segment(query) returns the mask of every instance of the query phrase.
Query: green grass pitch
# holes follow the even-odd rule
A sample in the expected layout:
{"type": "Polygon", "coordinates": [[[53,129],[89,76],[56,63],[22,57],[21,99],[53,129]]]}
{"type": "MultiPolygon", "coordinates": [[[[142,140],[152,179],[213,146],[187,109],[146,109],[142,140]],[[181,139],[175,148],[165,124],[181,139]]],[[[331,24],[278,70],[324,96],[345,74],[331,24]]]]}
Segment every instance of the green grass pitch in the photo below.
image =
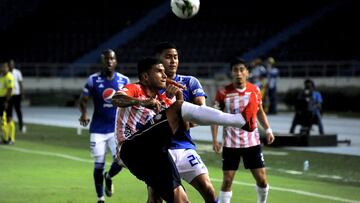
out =
{"type": "MultiPolygon", "coordinates": [[[[11,146],[5,145],[0,145],[0,203],[20,203],[24,202],[33,203],[80,203],[97,202],[92,177],[93,165],[88,148],[89,144],[89,137],[86,131],[81,135],[76,135],[76,130],[71,128],[52,127],[39,125],[29,125],[27,134],[18,134],[16,144],[11,146]]],[[[345,202],[360,203],[360,157],[319,153],[294,151],[265,147],[264,151],[266,163],[268,167],[268,176],[270,184],[269,203],[320,203],[345,202]],[[310,170],[302,174],[302,164],[305,159],[310,161],[310,170]]],[[[114,197],[106,198],[106,202],[127,203],[137,203],[146,202],[147,194],[145,184],[134,177],[126,168],[114,178],[115,190],[114,197]]],[[[249,171],[244,170],[242,165],[234,181],[232,202],[251,203],[256,202],[256,197],[254,181],[249,171]]],[[[220,187],[222,176],[220,157],[211,151],[211,147],[208,143],[198,142],[199,151],[210,172],[210,176],[217,191],[220,187]]],[[[197,203],[203,202],[199,194],[189,185],[184,183],[191,202],[197,203]]],[[[112,161],[108,155],[107,162],[112,161]]]]}

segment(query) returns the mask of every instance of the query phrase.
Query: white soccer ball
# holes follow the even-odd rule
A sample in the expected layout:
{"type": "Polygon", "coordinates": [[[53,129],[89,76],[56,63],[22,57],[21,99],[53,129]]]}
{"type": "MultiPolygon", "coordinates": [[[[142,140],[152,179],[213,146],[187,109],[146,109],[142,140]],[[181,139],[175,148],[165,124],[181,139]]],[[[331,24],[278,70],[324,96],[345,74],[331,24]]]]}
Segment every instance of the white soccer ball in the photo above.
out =
{"type": "Polygon", "coordinates": [[[196,15],[198,13],[200,4],[200,0],[171,0],[171,9],[174,14],[178,17],[182,19],[189,19],[196,15]]]}

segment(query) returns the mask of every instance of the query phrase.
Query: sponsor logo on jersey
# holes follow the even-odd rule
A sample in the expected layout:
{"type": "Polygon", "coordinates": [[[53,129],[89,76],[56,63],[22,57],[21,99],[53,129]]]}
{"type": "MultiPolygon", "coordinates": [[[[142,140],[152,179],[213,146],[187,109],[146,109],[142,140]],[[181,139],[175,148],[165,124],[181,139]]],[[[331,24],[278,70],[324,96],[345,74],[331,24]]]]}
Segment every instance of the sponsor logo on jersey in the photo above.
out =
{"type": "Polygon", "coordinates": [[[104,88],[104,85],[102,83],[97,87],[100,88],[104,88]]]}
{"type": "Polygon", "coordinates": [[[114,95],[116,91],[112,88],[107,88],[103,91],[102,95],[105,102],[105,103],[110,104],[111,104],[111,100],[114,95]]]}
{"type": "Polygon", "coordinates": [[[98,77],[96,81],[96,83],[103,83],[105,81],[100,77],[98,77]]]}

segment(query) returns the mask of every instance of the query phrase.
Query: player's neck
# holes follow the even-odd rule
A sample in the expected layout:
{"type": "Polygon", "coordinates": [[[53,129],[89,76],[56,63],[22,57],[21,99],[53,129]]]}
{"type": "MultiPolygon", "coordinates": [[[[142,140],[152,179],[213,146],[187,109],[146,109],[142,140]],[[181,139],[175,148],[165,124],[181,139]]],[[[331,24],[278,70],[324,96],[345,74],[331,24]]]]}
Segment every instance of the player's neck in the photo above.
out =
{"type": "Polygon", "coordinates": [[[176,78],[176,73],[175,73],[171,75],[169,74],[167,74],[167,77],[173,80],[176,78]]]}
{"type": "Polygon", "coordinates": [[[159,90],[160,89],[149,87],[151,86],[144,85],[143,83],[139,83],[143,86],[144,90],[144,92],[145,92],[147,96],[154,98],[155,98],[159,90]]]}
{"type": "Polygon", "coordinates": [[[246,88],[246,82],[244,83],[233,82],[234,87],[238,89],[242,89],[246,88]]]}
{"type": "Polygon", "coordinates": [[[108,80],[112,80],[114,77],[114,72],[104,72],[103,74],[105,75],[108,80]]]}

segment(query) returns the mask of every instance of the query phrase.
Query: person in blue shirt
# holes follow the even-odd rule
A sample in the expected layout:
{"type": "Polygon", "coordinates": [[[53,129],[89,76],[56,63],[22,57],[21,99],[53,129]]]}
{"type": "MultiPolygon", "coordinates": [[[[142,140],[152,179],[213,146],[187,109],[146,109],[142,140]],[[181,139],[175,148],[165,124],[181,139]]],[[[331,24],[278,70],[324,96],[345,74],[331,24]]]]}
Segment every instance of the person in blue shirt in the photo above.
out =
{"type": "MultiPolygon", "coordinates": [[[[173,137],[169,150],[170,153],[176,165],[181,178],[183,179],[193,186],[202,196],[206,203],[216,202],[216,197],[215,190],[210,180],[207,168],[196,151],[196,146],[191,137],[189,129],[179,129],[173,137]]],[[[183,92],[184,101],[199,105],[206,105],[206,95],[198,79],[192,76],[183,75],[177,74],[179,63],[179,55],[176,46],[173,44],[168,42],[164,42],[157,45],[154,50],[157,58],[161,61],[164,66],[167,77],[186,87],[183,92]]],[[[156,197],[149,187],[149,193],[148,202],[157,202],[156,197]]],[[[197,124],[189,123],[189,128],[194,126],[197,124]]],[[[173,95],[167,95],[170,97],[173,95]]]]}
{"type": "Polygon", "coordinates": [[[304,82],[304,90],[298,95],[296,107],[296,111],[297,111],[295,115],[290,129],[290,133],[294,133],[297,124],[301,124],[309,128],[307,135],[308,134],[312,124],[317,124],[318,126],[320,135],[324,135],[324,129],[322,121],[322,105],[323,101],[321,93],[318,91],[316,89],[314,81],[310,79],[306,79],[304,82]]]}
{"type": "Polygon", "coordinates": [[[114,51],[110,49],[106,49],[101,55],[101,59],[103,67],[101,71],[90,75],[80,97],[80,109],[81,115],[79,119],[81,126],[87,126],[90,121],[90,119],[87,113],[87,105],[91,96],[94,108],[90,126],[90,146],[91,154],[94,159],[94,173],[93,173],[96,192],[98,199],[98,203],[101,203],[105,201],[104,194],[104,187],[103,183],[105,178],[105,192],[108,197],[112,196],[113,192],[113,186],[111,178],[121,171],[122,167],[114,160],[109,171],[104,174],[106,149],[108,147],[114,159],[116,154],[116,139],[114,134],[115,128],[116,107],[111,104],[112,97],[117,91],[130,82],[129,78],[116,71],[117,63],[116,55],[114,51]]]}
{"type": "Polygon", "coordinates": [[[275,59],[272,57],[268,57],[265,63],[265,65],[267,73],[267,92],[266,96],[268,97],[269,101],[268,115],[269,114],[276,114],[277,112],[277,81],[279,77],[279,69],[273,66],[275,63],[275,59]]]}

